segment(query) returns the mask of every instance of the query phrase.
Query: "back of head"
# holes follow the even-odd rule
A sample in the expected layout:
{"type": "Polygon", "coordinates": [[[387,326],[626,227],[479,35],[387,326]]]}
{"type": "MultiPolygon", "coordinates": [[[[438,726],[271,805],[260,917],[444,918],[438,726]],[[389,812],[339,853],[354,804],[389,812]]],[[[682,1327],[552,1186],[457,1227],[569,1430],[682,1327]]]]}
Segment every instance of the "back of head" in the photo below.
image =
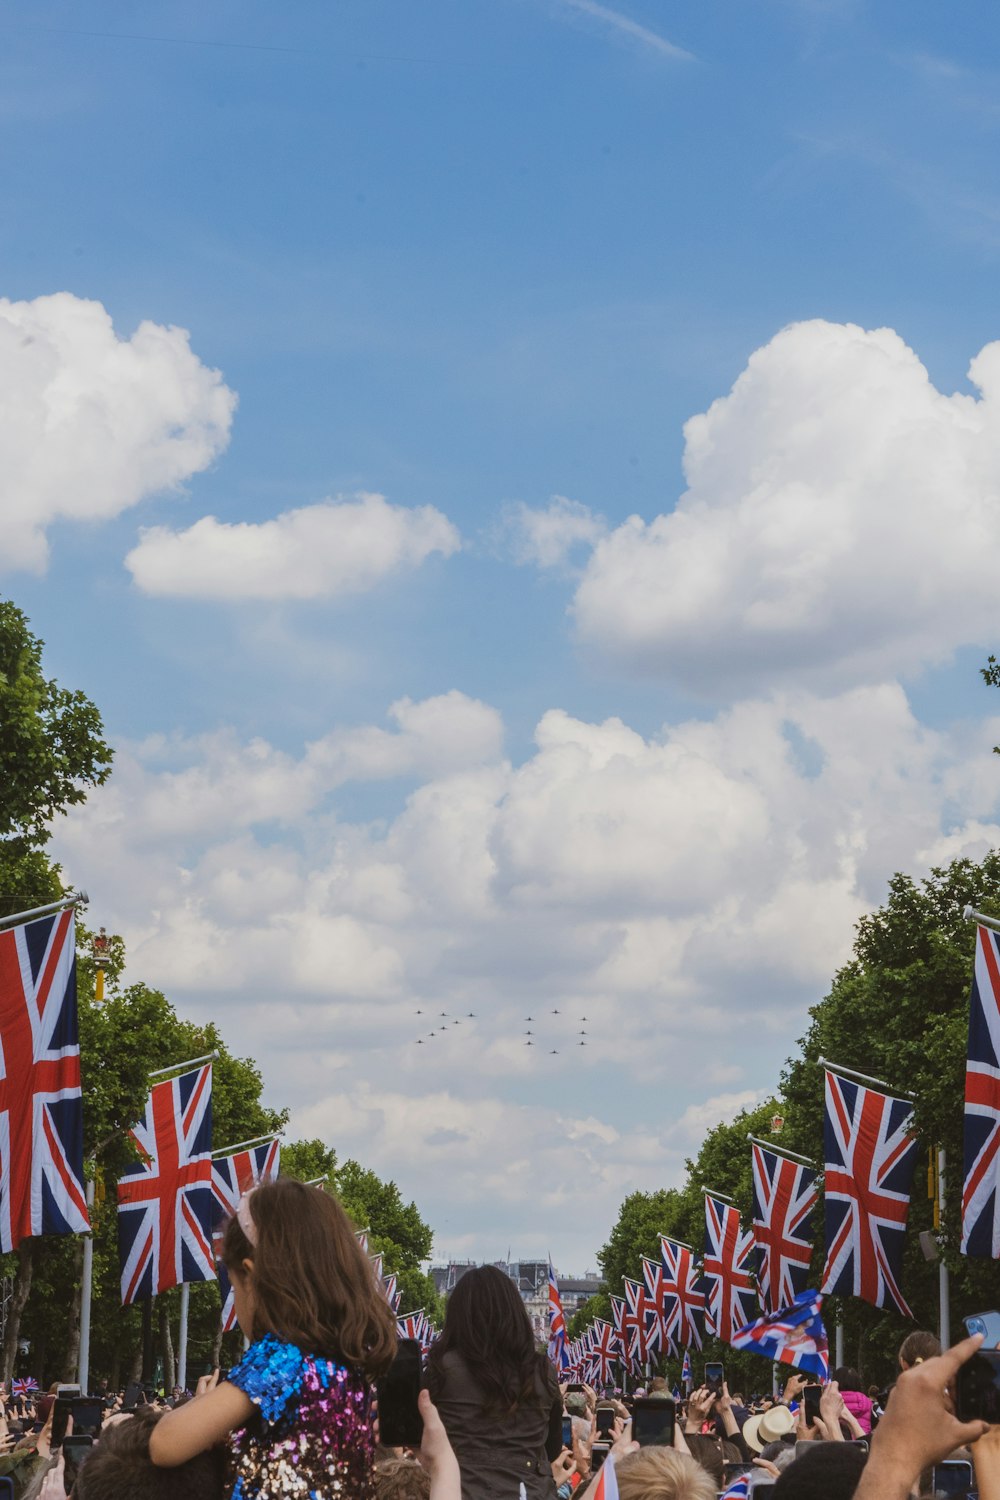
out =
{"type": "Polygon", "coordinates": [[[850,1443],[833,1441],[816,1443],[800,1457],[796,1458],[782,1473],[774,1485],[773,1500],[851,1500],[860,1481],[867,1455],[850,1443]]]}
{"type": "Polygon", "coordinates": [[[711,1475],[718,1489],[723,1488],[723,1468],[724,1458],[721,1446],[714,1437],[700,1434],[687,1434],[686,1439],[691,1455],[706,1472],[711,1475]]]}
{"type": "Polygon", "coordinates": [[[665,1446],[649,1446],[628,1455],[619,1461],[616,1470],[620,1500],[716,1500],[716,1485],[706,1470],[692,1457],[665,1446]]]}
{"type": "Polygon", "coordinates": [[[905,1338],[898,1352],[898,1357],[901,1368],[907,1369],[942,1354],[942,1346],[937,1337],[929,1331],[915,1330],[905,1338]]]}
{"type": "Polygon", "coordinates": [[[123,1418],[104,1429],[100,1440],[77,1475],[73,1493],[80,1500],[223,1500],[225,1492],[226,1449],[211,1449],[174,1468],[157,1468],[149,1456],[150,1434],[160,1415],[150,1412],[123,1418]]]}
{"type": "Polygon", "coordinates": [[[357,1367],[372,1378],[386,1371],[396,1352],[396,1321],[344,1209],[331,1194],[288,1177],[259,1185],[244,1201],[250,1215],[249,1235],[234,1216],[227,1222],[221,1253],[230,1275],[243,1276],[245,1260],[252,1261],[254,1307],[253,1340],[269,1332],[307,1352],[357,1367]]]}
{"type": "Polygon", "coordinates": [[[863,1392],[863,1386],[859,1372],[851,1367],[837,1367],[830,1376],[831,1380],[837,1383],[841,1392],[848,1391],[863,1392]]]}
{"type": "Polygon", "coordinates": [[[430,1475],[416,1462],[410,1459],[394,1458],[376,1468],[375,1483],[377,1500],[430,1500],[430,1475]]]}
{"type": "Polygon", "coordinates": [[[548,1362],[537,1354],[532,1326],[515,1283],[497,1268],[489,1265],[467,1270],[449,1295],[442,1332],[432,1349],[428,1363],[429,1385],[433,1397],[442,1388],[444,1356],[452,1352],[460,1355],[474,1380],[484,1392],[485,1408],[499,1416],[509,1416],[523,1403],[548,1406],[558,1393],[554,1372],[548,1362]]]}

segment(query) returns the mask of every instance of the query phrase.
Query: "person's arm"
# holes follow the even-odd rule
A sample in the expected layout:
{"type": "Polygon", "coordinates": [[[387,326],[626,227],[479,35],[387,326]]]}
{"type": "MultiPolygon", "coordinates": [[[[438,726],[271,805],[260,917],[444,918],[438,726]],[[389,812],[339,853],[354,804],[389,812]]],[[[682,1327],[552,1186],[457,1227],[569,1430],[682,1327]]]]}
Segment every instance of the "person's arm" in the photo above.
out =
{"type": "Polygon", "coordinates": [[[225,1381],[197,1394],[192,1400],[163,1414],[152,1428],[149,1443],[150,1457],[157,1467],[174,1467],[224,1441],[235,1428],[245,1425],[255,1408],[249,1397],[235,1385],[225,1381]]]}
{"type": "Polygon", "coordinates": [[[991,1426],[972,1448],[972,1453],[979,1500],[1000,1500],[1000,1426],[991,1426]]]}
{"type": "Polygon", "coordinates": [[[955,1415],[948,1388],[962,1365],[980,1348],[982,1336],[978,1335],[960,1342],[951,1349],[904,1372],[898,1380],[871,1443],[871,1451],[853,1500],[907,1500],[911,1489],[924,1469],[946,1458],[955,1448],[978,1441],[989,1429],[985,1422],[960,1423],[955,1415]]]}
{"type": "Polygon", "coordinates": [[[810,1383],[810,1376],[803,1374],[792,1374],[786,1383],[782,1397],[782,1404],[790,1405],[792,1401],[801,1401],[802,1393],[806,1385],[810,1383]]]}
{"type": "Polygon", "coordinates": [[[820,1400],[820,1415],[816,1425],[827,1441],[845,1441],[840,1420],[846,1409],[837,1381],[832,1381],[823,1388],[820,1400]]]}
{"type": "Polygon", "coordinates": [[[684,1425],[684,1430],[689,1433],[700,1434],[702,1426],[712,1410],[716,1400],[716,1394],[707,1387],[702,1387],[692,1393],[688,1401],[687,1415],[684,1425]]]}
{"type": "Polygon", "coordinates": [[[431,1477],[430,1500],[461,1500],[461,1479],[458,1461],[450,1444],[444,1424],[426,1389],[419,1392],[418,1403],[424,1425],[421,1446],[417,1454],[418,1460],[431,1477]]]}
{"type": "Polygon", "coordinates": [[[752,1462],[753,1456],[744,1438],[732,1409],[732,1400],[728,1391],[728,1385],[724,1381],[721,1394],[716,1402],[716,1411],[721,1415],[727,1440],[731,1442],[738,1450],[744,1462],[752,1462]]]}

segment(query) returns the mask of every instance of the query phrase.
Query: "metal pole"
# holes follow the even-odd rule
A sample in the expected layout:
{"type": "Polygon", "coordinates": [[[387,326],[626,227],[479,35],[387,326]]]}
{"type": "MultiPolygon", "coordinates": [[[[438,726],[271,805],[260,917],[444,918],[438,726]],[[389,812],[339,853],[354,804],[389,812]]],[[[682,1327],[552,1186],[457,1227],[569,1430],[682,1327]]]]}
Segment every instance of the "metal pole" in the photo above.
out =
{"type": "MultiPolygon", "coordinates": [[[[82,1285],[80,1320],[80,1336],[77,1378],[81,1391],[84,1395],[89,1394],[89,1371],[94,1243],[92,1231],[84,1237],[83,1250],[82,1285]]],[[[86,1184],[86,1199],[89,1217],[93,1226],[93,1209],[95,1201],[95,1182],[92,1177],[86,1184]]]]}
{"type": "Polygon", "coordinates": [[[86,891],[76,892],[71,892],[58,901],[44,905],[16,914],[0,917],[0,927],[18,925],[29,920],[62,910],[71,906],[86,905],[90,902],[86,891]]]}
{"type": "Polygon", "coordinates": [[[844,1331],[842,1323],[838,1320],[835,1330],[835,1364],[837,1368],[842,1367],[844,1362],[844,1331]]]}
{"type": "Polygon", "coordinates": [[[182,1390],[187,1390],[187,1354],[190,1286],[187,1282],[181,1285],[180,1308],[180,1321],[177,1381],[182,1390]]]}
{"type": "Polygon", "coordinates": [[[777,1146],[770,1142],[756,1137],[748,1132],[746,1139],[751,1142],[779,1156],[783,1156],[806,1166],[814,1170],[818,1170],[817,1164],[812,1160],[796,1153],[783,1146],[777,1146]]]}
{"type": "Polygon", "coordinates": [[[150,1079],[162,1077],[167,1074],[181,1071],[211,1061],[218,1060],[220,1053],[216,1050],[208,1054],[185,1062],[167,1066],[148,1075],[150,1079]]]}
{"type": "Polygon", "coordinates": [[[144,1384],[152,1382],[154,1371],[152,1321],[152,1293],[142,1299],[142,1379],[144,1384]]]}
{"type": "Polygon", "coordinates": [[[280,1138],[279,1133],[274,1132],[244,1141],[226,1148],[220,1148],[213,1150],[211,1154],[213,1159],[222,1158],[240,1150],[267,1143],[280,1138]]]}
{"type": "MultiPolygon", "coordinates": [[[[950,1317],[949,1272],[939,1245],[939,1338],[943,1349],[947,1350],[950,1346],[950,1317]]],[[[938,1173],[938,1205],[940,1225],[943,1231],[946,1157],[944,1148],[939,1148],[937,1157],[938,1173]]]]}
{"type": "Polygon", "coordinates": [[[970,905],[966,905],[963,911],[963,916],[965,920],[975,920],[978,924],[986,927],[993,931],[1000,931],[1000,919],[986,915],[977,911],[970,905]]]}
{"type": "Polygon", "coordinates": [[[833,1063],[821,1056],[817,1060],[817,1064],[836,1074],[848,1077],[872,1085],[881,1090],[886,1090],[895,1096],[910,1099],[916,1097],[912,1093],[901,1090],[897,1090],[884,1081],[848,1068],[833,1063]]]}

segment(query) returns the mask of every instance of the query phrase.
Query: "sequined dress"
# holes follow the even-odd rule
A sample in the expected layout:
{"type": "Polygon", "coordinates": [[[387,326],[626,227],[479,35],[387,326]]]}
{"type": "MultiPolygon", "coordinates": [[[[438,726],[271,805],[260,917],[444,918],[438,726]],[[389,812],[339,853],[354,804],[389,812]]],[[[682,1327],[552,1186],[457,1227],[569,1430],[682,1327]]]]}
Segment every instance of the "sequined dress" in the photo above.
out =
{"type": "Polygon", "coordinates": [[[269,1334],[254,1343],[227,1378],[250,1398],[256,1409],[248,1425],[231,1433],[231,1500],[323,1500],[339,1494],[353,1500],[374,1500],[374,1440],[371,1421],[372,1388],[361,1374],[322,1357],[309,1355],[269,1334]]]}

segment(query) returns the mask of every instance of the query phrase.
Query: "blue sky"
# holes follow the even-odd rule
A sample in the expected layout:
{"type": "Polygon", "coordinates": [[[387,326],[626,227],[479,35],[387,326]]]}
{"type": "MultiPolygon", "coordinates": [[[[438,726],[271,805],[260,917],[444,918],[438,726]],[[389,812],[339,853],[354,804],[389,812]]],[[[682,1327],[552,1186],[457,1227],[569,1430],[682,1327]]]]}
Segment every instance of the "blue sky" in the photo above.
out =
{"type": "Polygon", "coordinates": [[[24,338],[0,342],[8,481],[0,508],[48,540],[48,559],[8,549],[2,582],[47,641],[51,670],[98,700],[121,758],[113,786],[59,835],[68,874],[95,892],[95,917],[129,937],[136,972],[253,1045],[276,1101],[302,1100],[299,1124],[392,1174],[428,1208],[444,1252],[552,1251],[578,1271],[591,1263],[624,1190],[675,1179],[701,1128],[772,1082],[814,999],[891,871],[993,843],[992,702],[976,669],[998,637],[979,564],[996,535],[994,415],[966,378],[970,360],[998,334],[997,33],[992,6],[802,0],[718,4],[525,0],[199,5],[11,4],[0,27],[0,289],[11,326],[54,351],[48,375],[27,370],[24,338]],[[356,516],[411,546],[418,513],[438,540],[364,575],[324,574],[305,600],[295,595],[318,534],[274,575],[286,530],[235,532],[305,509],[304,525],[340,525],[359,493],[381,493],[392,508],[356,516]],[[504,1040],[546,995],[603,1018],[588,1065],[530,1071],[504,1040]],[[412,1011],[433,994],[481,1014],[478,1043],[417,1069],[412,1011]],[[122,385],[103,374],[143,323],[188,330],[190,355],[163,338],[122,385]],[[58,364],[93,418],[71,430],[40,418],[58,364]],[[239,405],[214,417],[199,460],[184,461],[181,441],[209,407],[212,369],[239,405]],[[627,518],[668,518],[688,486],[694,553],[676,551],[680,531],[629,533],[627,518]],[[115,328],[66,345],[60,333],[76,300],[102,304],[115,328]],[[593,1224],[566,1226],[563,1189],[585,1175],[595,1181],[593,1224]],[[209,515],[220,523],[215,571],[195,588],[187,573],[209,515]],[[286,965],[304,911],[314,914],[315,966],[286,965]],[[235,585],[260,538],[273,574],[255,589],[235,585]],[[711,409],[705,460],[685,445],[684,422],[711,409]],[[658,894],[650,837],[661,839],[678,881],[658,894]],[[387,716],[398,700],[439,703],[427,722],[387,716]],[[536,517],[554,517],[561,545],[541,556],[536,517]],[[716,1072],[691,1070],[707,1035],[719,1038],[716,1072]],[[844,325],[895,330],[895,343],[829,332],[844,325]],[[477,1193],[482,1161],[508,1154],[504,1172],[477,1193]],[[741,932],[728,969],[716,952],[730,922],[741,932]],[[781,778],[781,744],[814,747],[781,778]],[[245,791],[252,767],[267,773],[257,804],[245,791]],[[615,750],[598,727],[611,717],[624,726],[615,750]],[[634,1057],[662,1035],[659,1067],[634,1057]],[[138,548],[159,582],[125,564],[138,548]],[[462,910],[480,872],[482,906],[462,910]],[[154,445],[173,454],[158,483],[154,445]],[[310,1034],[329,1051],[304,1062],[310,1034]]]}

